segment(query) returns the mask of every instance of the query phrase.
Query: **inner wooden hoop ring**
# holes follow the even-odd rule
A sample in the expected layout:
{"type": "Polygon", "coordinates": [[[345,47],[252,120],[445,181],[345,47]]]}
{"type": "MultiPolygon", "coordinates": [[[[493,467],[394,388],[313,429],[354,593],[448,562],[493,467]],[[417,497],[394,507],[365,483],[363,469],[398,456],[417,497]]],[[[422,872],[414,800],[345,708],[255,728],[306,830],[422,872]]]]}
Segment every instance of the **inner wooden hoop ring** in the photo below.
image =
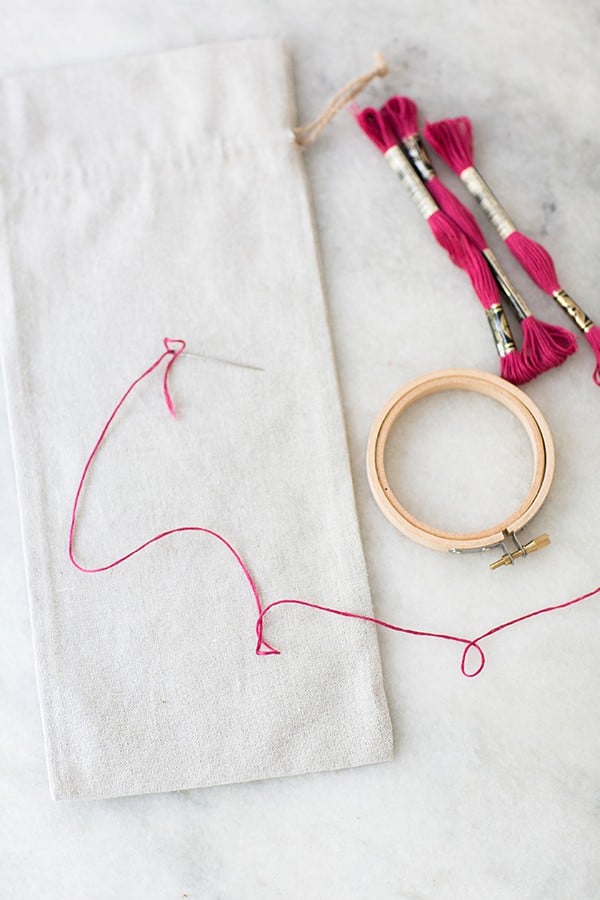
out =
{"type": "Polygon", "coordinates": [[[510,383],[490,373],[466,369],[451,369],[429,373],[408,383],[388,400],[372,426],[367,447],[367,474],[372,493],[379,507],[392,524],[406,536],[423,545],[441,551],[481,549],[499,544],[506,538],[506,532],[516,533],[532,519],[546,499],[553,479],[555,464],[554,445],[548,424],[538,408],[525,393],[510,383]],[[386,443],[393,424],[413,403],[429,395],[451,390],[465,390],[491,397],[511,411],[521,422],[530,440],[534,458],[534,473],[528,493],[521,505],[511,516],[499,523],[479,532],[458,533],[435,529],[420,521],[404,508],[392,491],[385,472],[384,457],[386,443]]]}

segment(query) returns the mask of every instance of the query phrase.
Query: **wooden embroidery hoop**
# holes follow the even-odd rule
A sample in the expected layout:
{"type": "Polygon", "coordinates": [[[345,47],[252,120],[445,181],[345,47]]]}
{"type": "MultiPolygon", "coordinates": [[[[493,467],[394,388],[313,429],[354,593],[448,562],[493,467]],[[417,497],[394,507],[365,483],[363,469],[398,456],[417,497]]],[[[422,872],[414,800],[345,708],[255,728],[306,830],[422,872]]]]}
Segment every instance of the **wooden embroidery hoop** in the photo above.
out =
{"type": "Polygon", "coordinates": [[[492,568],[512,563],[515,557],[523,556],[550,543],[548,535],[542,535],[523,546],[516,535],[537,513],[547,496],[553,479],[555,464],[554,446],[549,426],[539,409],[525,393],[510,383],[494,375],[481,371],[465,369],[451,369],[429,373],[408,383],[388,400],[372,426],[367,449],[367,471],[369,483],[376,502],[389,521],[406,536],[427,547],[443,552],[460,552],[485,549],[496,546],[504,546],[505,554],[492,568]],[[386,443],[394,423],[413,403],[429,395],[452,390],[470,391],[490,397],[499,402],[515,415],[523,426],[530,440],[534,459],[534,472],[528,494],[515,512],[503,521],[479,532],[460,533],[445,531],[431,527],[420,521],[405,508],[394,494],[387,478],[384,459],[386,443]],[[517,549],[512,552],[506,549],[506,542],[510,537],[517,549]]]}

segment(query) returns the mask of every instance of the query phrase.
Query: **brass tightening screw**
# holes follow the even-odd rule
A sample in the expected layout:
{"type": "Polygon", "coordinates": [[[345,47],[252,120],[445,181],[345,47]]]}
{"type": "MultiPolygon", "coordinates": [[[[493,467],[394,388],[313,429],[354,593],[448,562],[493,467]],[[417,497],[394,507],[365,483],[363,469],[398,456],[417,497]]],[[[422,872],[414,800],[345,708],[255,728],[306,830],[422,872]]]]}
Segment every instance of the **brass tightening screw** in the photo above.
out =
{"type": "Polygon", "coordinates": [[[546,532],[528,542],[511,553],[505,553],[501,558],[490,564],[490,569],[495,570],[503,566],[512,564],[514,559],[522,557],[539,550],[547,546],[551,543],[550,537],[546,532]]]}

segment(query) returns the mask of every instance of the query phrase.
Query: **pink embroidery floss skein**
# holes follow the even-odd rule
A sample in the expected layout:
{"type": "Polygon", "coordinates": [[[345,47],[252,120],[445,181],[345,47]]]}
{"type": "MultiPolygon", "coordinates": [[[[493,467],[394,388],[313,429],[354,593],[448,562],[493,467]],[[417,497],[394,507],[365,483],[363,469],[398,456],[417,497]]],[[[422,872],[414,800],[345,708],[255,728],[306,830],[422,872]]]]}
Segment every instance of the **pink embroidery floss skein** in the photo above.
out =
{"type": "Polygon", "coordinates": [[[536,284],[554,299],[581,330],[593,351],[596,359],[596,366],[593,377],[595,382],[600,385],[600,329],[560,285],[552,258],[545,248],[518,230],[498,200],[474,165],[473,131],[471,120],[467,116],[425,124],[424,135],[440,156],[460,177],[469,191],[476,199],[514,256],[536,284]]]}
{"type": "Polygon", "coordinates": [[[363,131],[384,155],[393,170],[397,174],[428,224],[437,242],[446,249],[454,264],[464,269],[468,274],[475,291],[486,312],[500,360],[500,376],[515,384],[521,384],[536,376],[527,361],[518,350],[500,301],[497,285],[487,264],[479,252],[451,219],[443,213],[414,170],[408,158],[398,145],[394,134],[381,112],[370,107],[354,113],[356,120],[363,131]]]}
{"type": "Polygon", "coordinates": [[[418,132],[418,113],[416,104],[409,98],[396,96],[387,101],[383,108],[383,113],[395,135],[397,142],[401,144],[427,188],[443,212],[451,218],[485,257],[496,277],[499,285],[513,308],[520,322],[523,333],[522,353],[533,371],[538,374],[560,365],[577,350],[577,343],[573,334],[567,329],[536,319],[520,293],[512,283],[491,249],[474,216],[454,194],[451,190],[440,181],[418,132]]]}

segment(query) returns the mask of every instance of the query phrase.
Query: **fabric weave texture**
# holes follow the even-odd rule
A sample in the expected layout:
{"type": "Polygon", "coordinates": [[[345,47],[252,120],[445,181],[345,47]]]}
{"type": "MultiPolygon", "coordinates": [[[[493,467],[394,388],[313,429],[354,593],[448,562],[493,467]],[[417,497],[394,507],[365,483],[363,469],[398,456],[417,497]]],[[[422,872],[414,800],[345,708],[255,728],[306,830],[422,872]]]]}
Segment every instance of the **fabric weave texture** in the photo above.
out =
{"type": "Polygon", "coordinates": [[[206,526],[226,536],[249,565],[266,603],[291,596],[372,615],[303,163],[291,135],[295,114],[289,60],[279,40],[259,40],[193,48],[11,77],[0,88],[0,156],[4,231],[0,240],[0,339],[20,505],[37,672],[51,791],[55,798],[95,798],[198,787],[348,767],[390,759],[393,744],[374,627],[289,606],[271,613],[264,634],[282,656],[255,657],[254,604],[242,574],[218,543],[196,534],[175,535],[103,574],[83,574],[72,567],[66,555],[70,509],[83,463],[118,397],[159,352],[164,335],[186,339],[188,354],[180,358],[169,380],[178,420],[166,414],[158,371],[131,396],[108,435],[85,485],[78,521],[76,558],[90,568],[109,562],[158,531],[186,524],[206,526]]]}

